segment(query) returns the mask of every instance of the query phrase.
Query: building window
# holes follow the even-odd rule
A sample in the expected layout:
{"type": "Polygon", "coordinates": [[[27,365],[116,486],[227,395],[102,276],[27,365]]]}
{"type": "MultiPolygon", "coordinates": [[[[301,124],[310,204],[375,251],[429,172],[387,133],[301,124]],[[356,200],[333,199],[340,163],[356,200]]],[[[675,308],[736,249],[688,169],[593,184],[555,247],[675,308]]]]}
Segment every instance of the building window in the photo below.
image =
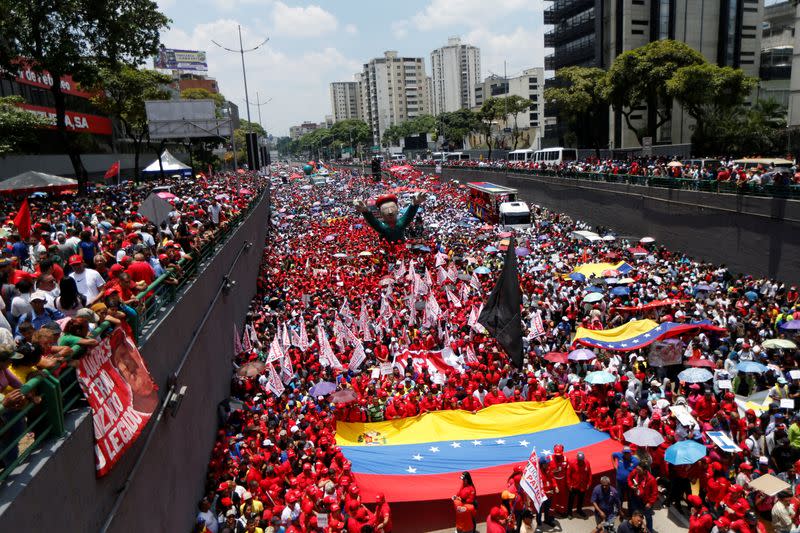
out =
{"type": "Polygon", "coordinates": [[[670,22],[671,0],[659,0],[658,40],[670,39],[669,27],[670,29],[670,22]]]}

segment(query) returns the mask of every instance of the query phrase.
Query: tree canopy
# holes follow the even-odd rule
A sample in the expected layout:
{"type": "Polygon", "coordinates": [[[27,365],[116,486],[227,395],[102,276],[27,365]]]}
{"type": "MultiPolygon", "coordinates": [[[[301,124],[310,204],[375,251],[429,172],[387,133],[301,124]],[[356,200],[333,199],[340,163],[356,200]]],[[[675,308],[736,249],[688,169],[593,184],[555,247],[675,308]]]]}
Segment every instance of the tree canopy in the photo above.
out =
{"type": "Polygon", "coordinates": [[[21,108],[19,104],[24,101],[20,96],[0,97],[0,157],[19,149],[32,139],[34,133],[37,129],[52,126],[51,122],[44,117],[21,108]]]}
{"type": "Polygon", "coordinates": [[[603,69],[592,67],[573,66],[559,69],[556,73],[554,86],[546,88],[544,92],[545,101],[556,106],[561,117],[566,119],[567,124],[574,133],[578,146],[592,146],[596,151],[603,147],[607,132],[608,99],[605,92],[606,73],[603,69]]]}

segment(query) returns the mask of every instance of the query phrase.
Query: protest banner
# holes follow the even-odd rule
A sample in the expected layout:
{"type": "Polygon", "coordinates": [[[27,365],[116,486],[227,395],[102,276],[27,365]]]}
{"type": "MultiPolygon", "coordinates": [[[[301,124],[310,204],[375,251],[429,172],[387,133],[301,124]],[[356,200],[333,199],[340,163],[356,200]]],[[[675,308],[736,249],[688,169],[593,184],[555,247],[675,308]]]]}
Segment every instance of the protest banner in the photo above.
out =
{"type": "Polygon", "coordinates": [[[110,335],[102,340],[83,357],[78,359],[77,374],[79,383],[92,410],[95,439],[96,469],[98,478],[106,475],[135,441],[153,413],[159,402],[157,389],[134,343],[121,328],[116,328],[110,335]]]}

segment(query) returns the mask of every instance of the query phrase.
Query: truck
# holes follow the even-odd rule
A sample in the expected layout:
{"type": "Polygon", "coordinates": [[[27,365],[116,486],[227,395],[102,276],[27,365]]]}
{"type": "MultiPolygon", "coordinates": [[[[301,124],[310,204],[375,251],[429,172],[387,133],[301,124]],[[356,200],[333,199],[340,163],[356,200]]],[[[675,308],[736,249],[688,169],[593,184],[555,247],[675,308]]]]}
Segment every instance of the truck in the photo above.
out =
{"type": "Polygon", "coordinates": [[[470,182],[466,184],[469,190],[468,209],[472,215],[487,223],[496,224],[500,222],[500,206],[504,203],[511,203],[516,202],[518,190],[498,185],[488,182],[470,182]]]}
{"type": "Polygon", "coordinates": [[[500,204],[499,211],[500,216],[499,221],[500,225],[507,229],[522,229],[529,228],[532,222],[531,217],[531,212],[529,207],[525,202],[519,201],[505,202],[500,204]]]}

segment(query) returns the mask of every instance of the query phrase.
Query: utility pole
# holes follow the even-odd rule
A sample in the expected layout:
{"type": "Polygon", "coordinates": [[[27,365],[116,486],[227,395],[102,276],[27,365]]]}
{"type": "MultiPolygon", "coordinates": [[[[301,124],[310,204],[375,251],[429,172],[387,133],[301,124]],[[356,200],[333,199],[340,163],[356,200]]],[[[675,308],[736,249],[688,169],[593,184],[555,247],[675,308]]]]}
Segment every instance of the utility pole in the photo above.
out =
{"type": "Polygon", "coordinates": [[[230,52],[239,53],[241,58],[245,94],[245,98],[248,126],[248,134],[250,131],[251,118],[246,73],[246,69],[244,55],[247,52],[252,52],[257,50],[269,41],[269,37],[265,38],[262,42],[253,48],[245,49],[243,45],[241,30],[241,25],[237,25],[239,42],[239,48],[235,49],[229,48],[224,46],[212,39],[211,42],[220,48],[230,52]]]}

